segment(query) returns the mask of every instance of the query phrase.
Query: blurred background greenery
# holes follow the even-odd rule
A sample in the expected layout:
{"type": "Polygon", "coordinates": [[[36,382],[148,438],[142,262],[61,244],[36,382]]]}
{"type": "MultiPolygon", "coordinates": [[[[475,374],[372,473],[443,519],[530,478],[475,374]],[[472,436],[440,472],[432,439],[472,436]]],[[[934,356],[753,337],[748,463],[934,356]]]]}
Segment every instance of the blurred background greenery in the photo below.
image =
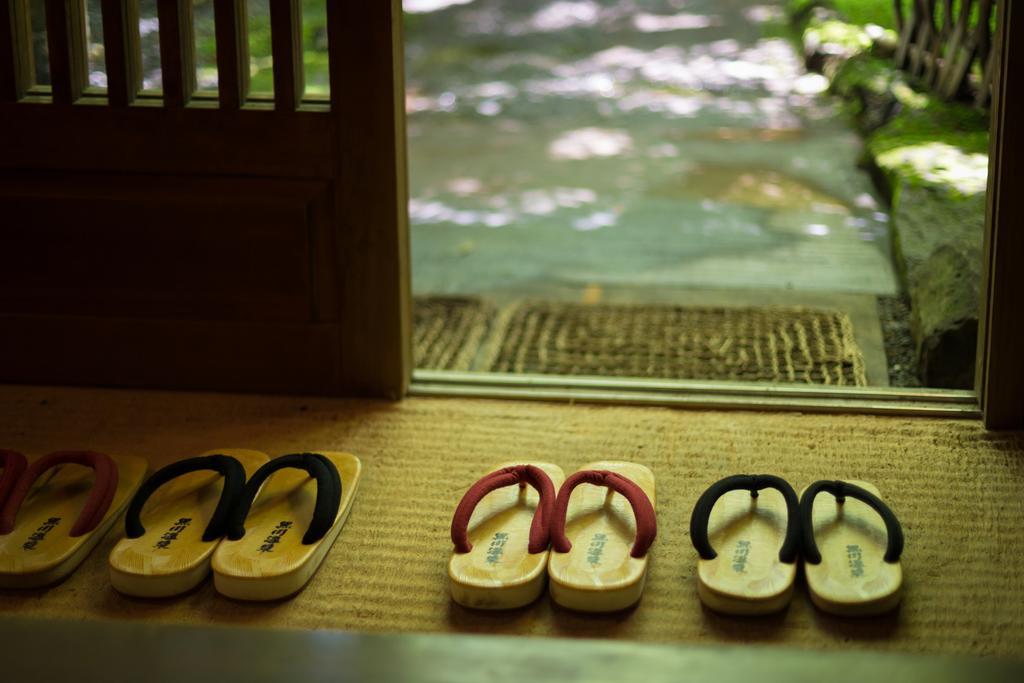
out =
{"type": "MultiPolygon", "coordinates": [[[[325,0],[302,0],[302,38],[307,95],[324,95],[329,94],[328,62],[325,0]]],[[[273,90],[271,31],[269,0],[248,0],[247,16],[250,56],[251,92],[255,94],[271,94],[273,90]]],[[[213,0],[192,0],[195,31],[195,51],[198,87],[201,91],[214,92],[217,87],[216,44],[213,0]]],[[[143,90],[160,90],[159,26],[156,0],[139,0],[140,32],[140,46],[142,55],[143,90]]],[[[87,13],[90,84],[96,87],[105,87],[106,81],[103,48],[102,19],[99,0],[86,0],[87,13]]],[[[49,84],[49,75],[45,27],[44,0],[31,0],[31,15],[33,27],[37,83],[49,84]]]]}
{"type": "MultiPolygon", "coordinates": [[[[328,61],[325,0],[302,0],[302,41],[307,95],[329,95],[328,61]]],[[[250,57],[251,93],[272,95],[273,85],[269,0],[247,0],[247,13],[250,57]]],[[[195,42],[198,86],[201,91],[214,92],[217,87],[216,48],[213,0],[192,0],[195,20],[195,42]]],[[[819,4],[831,5],[853,24],[876,24],[886,28],[896,29],[894,0],[786,0],[792,13],[819,4]]],[[[143,75],[143,90],[160,90],[159,26],[156,0],[139,0],[140,29],[143,75]]],[[[100,0],[87,0],[90,84],[101,88],[106,86],[100,0]]],[[[44,85],[50,83],[45,28],[44,0],[30,0],[37,82],[44,85]]],[[[405,33],[414,35],[424,15],[407,13],[405,17],[405,33]]],[[[901,0],[906,17],[910,15],[913,0],[901,0]]],[[[959,17],[962,0],[953,0],[953,17],[959,17]]],[[[979,3],[974,3],[970,25],[976,25],[979,3]]],[[[939,3],[937,21],[942,24],[944,4],[939,3]]]]}
{"type": "MultiPolygon", "coordinates": [[[[846,18],[850,23],[862,25],[873,24],[896,30],[895,5],[894,0],[831,0],[825,4],[830,4],[846,18]]],[[[791,9],[798,9],[814,5],[824,4],[818,0],[788,0],[791,9]]],[[[961,13],[962,0],[953,0],[952,13],[955,23],[961,13]]],[[[909,17],[912,12],[913,0],[900,0],[903,8],[904,16],[909,17]]],[[[944,21],[944,3],[937,3],[936,21],[940,26],[944,21]]],[[[976,2],[971,11],[970,26],[976,25],[980,6],[976,2]]],[[[992,17],[993,29],[995,24],[995,13],[992,17]]]]}
{"type": "MultiPolygon", "coordinates": [[[[302,28],[303,50],[307,94],[324,95],[329,93],[326,18],[326,2],[322,0],[302,0],[302,28]]],[[[251,93],[273,93],[273,84],[271,42],[271,27],[268,0],[248,0],[248,19],[251,77],[251,93]]],[[[201,89],[215,91],[217,80],[213,0],[193,0],[196,31],[196,56],[198,81],[201,89]]],[[[149,0],[143,4],[152,4],[155,16],[155,0],[149,0]]]]}

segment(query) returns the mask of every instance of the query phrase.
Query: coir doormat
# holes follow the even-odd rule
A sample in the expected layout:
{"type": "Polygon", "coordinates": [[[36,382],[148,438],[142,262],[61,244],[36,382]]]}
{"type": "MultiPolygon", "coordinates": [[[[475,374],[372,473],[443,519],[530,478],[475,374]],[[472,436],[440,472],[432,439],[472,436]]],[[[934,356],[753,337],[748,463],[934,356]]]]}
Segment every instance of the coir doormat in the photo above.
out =
{"type": "Polygon", "coordinates": [[[424,369],[445,370],[470,370],[477,352],[484,341],[496,312],[492,305],[475,297],[434,297],[415,297],[414,302],[414,335],[413,342],[415,367],[424,369]]]}
{"type": "Polygon", "coordinates": [[[867,385],[862,352],[854,340],[850,319],[842,312],[803,308],[742,308],[657,305],[593,305],[551,302],[520,302],[500,312],[477,369],[493,372],[631,377],[669,379],[722,380],[861,386],[867,385]]]}

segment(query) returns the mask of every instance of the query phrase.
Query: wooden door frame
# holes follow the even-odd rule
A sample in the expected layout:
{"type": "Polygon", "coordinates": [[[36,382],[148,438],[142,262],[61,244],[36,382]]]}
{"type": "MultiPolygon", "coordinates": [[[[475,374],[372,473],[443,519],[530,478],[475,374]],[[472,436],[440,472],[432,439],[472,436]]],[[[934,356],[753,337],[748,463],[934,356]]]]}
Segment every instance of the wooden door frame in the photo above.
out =
{"type": "MultiPolygon", "coordinates": [[[[238,154],[218,160],[227,175],[275,175],[301,155],[310,174],[339,179],[329,200],[340,219],[333,237],[337,283],[333,331],[311,325],[321,350],[341,339],[330,366],[321,370],[299,360],[297,368],[307,374],[300,382],[289,381],[287,368],[281,367],[270,383],[251,377],[248,384],[233,375],[219,383],[183,382],[181,387],[289,391],[368,395],[397,399],[407,394],[413,370],[405,118],[403,19],[400,0],[379,3],[328,2],[332,50],[338,50],[331,63],[332,90],[330,126],[318,132],[322,122],[313,116],[293,123],[303,130],[291,138],[309,142],[305,148],[282,147],[267,139],[238,148],[238,154]],[[325,135],[332,146],[345,145],[348,152],[337,164],[323,153],[325,135]],[[354,138],[382,143],[350,146],[354,138]],[[322,372],[333,376],[322,381],[316,376],[322,372]],[[367,62],[367,53],[380,57],[367,62]]],[[[985,238],[976,383],[976,398],[989,428],[1024,428],[1024,357],[1014,348],[1024,335],[1014,305],[1024,298],[1024,268],[1015,267],[1014,256],[1024,253],[1024,233],[1016,227],[1024,216],[1021,157],[1012,153],[1024,148],[1019,120],[1024,111],[1024,49],[1011,46],[1010,35],[1024,31],[1024,20],[1012,1],[999,2],[995,50],[1001,58],[993,89],[989,190],[985,238]]],[[[129,136],[158,148],[167,141],[152,139],[151,126],[116,123],[129,103],[115,103],[112,108],[80,102],[73,105],[77,122],[86,122],[86,135],[70,135],[56,121],[70,104],[22,105],[2,102],[31,102],[34,96],[19,85],[28,77],[27,65],[0,53],[0,109],[8,126],[44,133],[10,136],[0,144],[0,168],[19,172],[49,169],[89,171],[116,171],[116,160],[103,155],[103,131],[129,136]]],[[[83,374],[2,373],[7,380],[139,384],[97,381],[102,373],[95,366],[83,374]]],[[[202,147],[200,136],[194,149],[172,149],[157,168],[139,169],[152,173],[187,172],[202,147]]],[[[212,114],[198,101],[189,106],[151,111],[153,121],[180,116],[201,125],[212,114]]],[[[220,131],[231,130],[231,138],[253,140],[245,125],[257,122],[260,112],[242,111],[220,131]]],[[[24,0],[1,1],[0,30],[24,41],[11,9],[24,0]]],[[[289,327],[271,346],[284,346],[293,332],[289,327]]],[[[173,386],[158,377],[148,386],[173,386]]]]}
{"type": "Polygon", "coordinates": [[[341,384],[350,394],[399,399],[406,394],[412,374],[412,323],[408,209],[408,182],[403,15],[402,0],[327,1],[328,21],[336,30],[330,41],[331,83],[345,83],[343,91],[332,87],[331,106],[338,114],[338,126],[349,138],[338,175],[336,206],[342,216],[340,253],[342,330],[341,384]],[[367,54],[381,57],[367,60],[367,54]]]}
{"type": "Polygon", "coordinates": [[[999,63],[993,87],[991,111],[989,177],[983,256],[976,383],[976,391],[986,427],[990,429],[1024,429],[1024,330],[1020,310],[1024,295],[1024,210],[1024,127],[1020,123],[1024,118],[1024,43],[1011,41],[1011,36],[1024,31],[1024,10],[1011,0],[998,2],[997,32],[994,47],[999,63]]]}

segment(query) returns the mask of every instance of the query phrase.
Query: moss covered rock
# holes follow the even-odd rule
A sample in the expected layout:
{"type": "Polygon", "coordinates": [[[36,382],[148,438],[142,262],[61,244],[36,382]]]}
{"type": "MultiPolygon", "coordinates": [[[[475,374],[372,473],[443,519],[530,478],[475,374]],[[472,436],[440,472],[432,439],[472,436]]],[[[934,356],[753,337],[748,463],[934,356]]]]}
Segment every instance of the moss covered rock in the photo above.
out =
{"type": "Polygon", "coordinates": [[[935,184],[923,184],[903,180],[895,193],[893,220],[896,261],[911,302],[913,331],[922,378],[927,386],[954,388],[971,388],[973,380],[980,295],[981,258],[985,213],[985,196],[983,192],[964,196],[935,184]]]}
{"type": "Polygon", "coordinates": [[[828,54],[841,54],[848,57],[870,50],[873,42],[864,27],[847,23],[839,19],[831,18],[827,19],[812,19],[804,33],[804,44],[806,48],[820,50],[828,54]]]}
{"type": "Polygon", "coordinates": [[[970,388],[973,382],[979,307],[980,276],[988,163],[988,115],[965,104],[943,102],[929,94],[917,91],[891,60],[878,56],[892,49],[893,32],[846,23],[834,4],[815,0],[789,0],[791,15],[801,28],[808,67],[823,73],[830,81],[830,91],[843,98],[866,139],[866,157],[891,196],[895,263],[911,302],[913,334],[923,383],[933,387],[970,388]]]}
{"type": "Polygon", "coordinates": [[[844,99],[852,109],[853,117],[862,131],[869,134],[879,129],[893,119],[900,111],[902,107],[901,102],[894,92],[903,81],[902,73],[892,68],[891,62],[866,54],[862,54],[844,61],[836,68],[831,80],[830,91],[844,99]]]}

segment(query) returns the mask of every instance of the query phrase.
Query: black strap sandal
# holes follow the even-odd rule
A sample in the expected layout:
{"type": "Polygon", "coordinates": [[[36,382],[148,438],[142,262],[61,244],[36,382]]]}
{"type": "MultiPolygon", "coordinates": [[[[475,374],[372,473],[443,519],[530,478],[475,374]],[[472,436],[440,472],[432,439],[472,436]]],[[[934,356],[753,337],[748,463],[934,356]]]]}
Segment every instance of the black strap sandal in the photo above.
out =
{"type": "Polygon", "coordinates": [[[791,600],[796,573],[796,560],[800,545],[799,505],[795,491],[784,479],[771,475],[735,475],[720,480],[708,488],[697,501],[690,519],[691,540],[700,557],[697,574],[699,595],[703,603],[715,611],[731,614],[749,615],[766,614],[784,609],[791,600]],[[713,536],[718,547],[717,552],[709,538],[713,536]]]}
{"type": "Polygon", "coordinates": [[[248,473],[254,472],[269,459],[262,452],[239,449],[227,449],[208,453],[173,463],[159,470],[142,485],[130,502],[125,518],[125,537],[113,548],[108,561],[112,586],[121,593],[141,597],[171,597],[191,590],[209,575],[213,553],[227,531],[229,519],[242,498],[248,473]]]}
{"type": "Polygon", "coordinates": [[[130,539],[141,537],[146,531],[140,518],[144,505],[155,491],[172,480],[189,473],[207,470],[217,472],[223,477],[223,486],[217,506],[204,530],[201,540],[208,543],[224,536],[228,521],[228,517],[238,503],[245,487],[246,473],[241,463],[233,457],[221,454],[215,454],[186,459],[167,466],[158,471],[141,486],[133,498],[126,513],[125,521],[126,537],[130,539]]]}
{"type": "Polygon", "coordinates": [[[901,600],[902,570],[899,560],[903,550],[904,538],[901,526],[895,514],[881,499],[877,488],[865,482],[819,481],[807,487],[801,495],[800,510],[806,577],[812,600],[823,611],[843,616],[868,616],[886,612],[897,606],[901,600]],[[831,495],[833,501],[814,501],[822,491],[831,495]]]}
{"type": "Polygon", "coordinates": [[[253,474],[229,520],[226,539],[218,548],[213,557],[214,582],[218,592],[233,598],[245,600],[273,600],[289,596],[301,590],[315,573],[340,532],[351,508],[361,472],[361,464],[355,456],[345,453],[323,452],[319,453],[298,453],[279,457],[263,466],[253,474]]]}
{"type": "Polygon", "coordinates": [[[342,494],[342,483],[337,469],[332,462],[319,453],[299,453],[279,457],[263,465],[250,479],[246,484],[242,495],[229,521],[228,538],[233,541],[242,539],[246,535],[245,520],[258,493],[265,482],[270,476],[281,469],[290,468],[305,470],[316,482],[316,497],[312,518],[302,538],[303,545],[310,545],[320,540],[332,525],[337,514],[342,494]]]}

